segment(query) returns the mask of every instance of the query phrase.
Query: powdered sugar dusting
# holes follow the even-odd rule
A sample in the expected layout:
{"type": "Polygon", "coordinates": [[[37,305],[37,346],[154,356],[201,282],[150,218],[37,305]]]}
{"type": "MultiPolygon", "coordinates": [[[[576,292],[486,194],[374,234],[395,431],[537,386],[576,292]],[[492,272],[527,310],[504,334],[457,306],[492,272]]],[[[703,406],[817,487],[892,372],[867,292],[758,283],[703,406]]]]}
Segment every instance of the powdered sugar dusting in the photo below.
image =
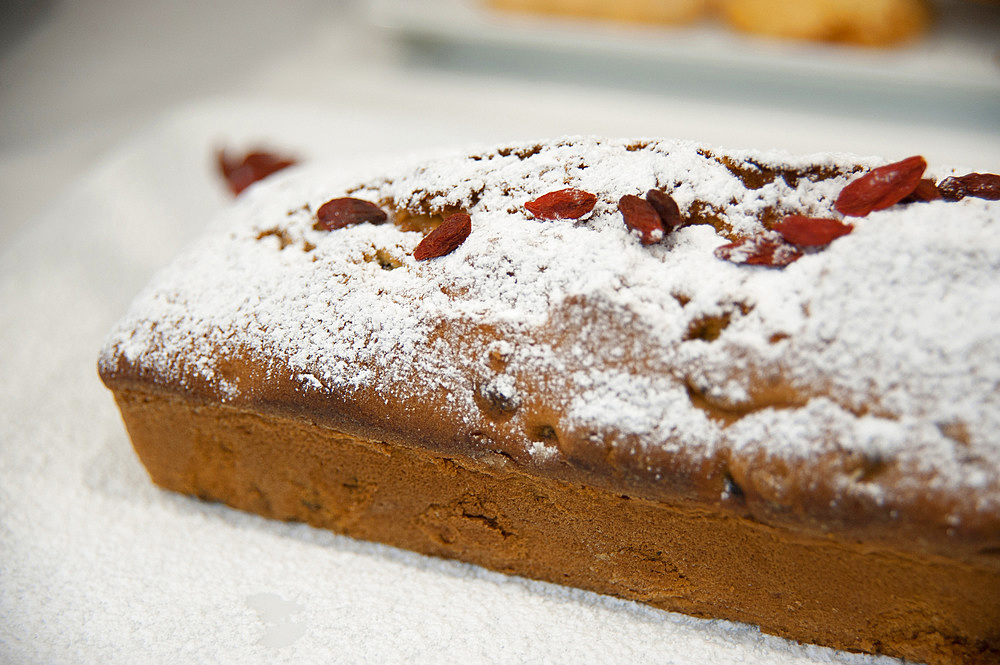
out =
{"type": "Polygon", "coordinates": [[[295,171],[249,191],[197,246],[160,274],[136,301],[106,342],[102,363],[119,356],[182,385],[196,377],[211,382],[224,400],[251,389],[220,368],[219,359],[233,352],[277,358],[299,377],[301,390],[337,393],[371,389],[389,402],[445,394],[433,404],[439,414],[495,439],[514,442],[529,459],[569,455],[566,443],[592,440],[640,455],[653,451],[680,452],[694,460],[715,455],[780,457],[804,462],[831,451],[879,459],[903,472],[890,487],[843,478],[844,491],[883,501],[887,494],[933,486],[947,492],[973,491],[975,512],[1000,512],[1000,358],[995,326],[1000,316],[1000,203],[972,199],[900,205],[854,221],[855,232],[781,270],[732,264],[712,255],[719,245],[764,231],[763,219],[786,213],[834,216],[832,202],[857,169],[880,162],[848,155],[792,156],[779,153],[719,151],[684,142],[636,142],[566,139],[405,165],[363,183],[329,181],[320,166],[295,171]],[[347,194],[415,215],[464,210],[472,216],[472,234],[452,254],[418,263],[410,255],[423,235],[391,225],[360,224],[333,232],[315,231],[313,211],[330,198],[347,194]],[[624,225],[616,203],[623,194],[643,195],[651,187],[669,191],[685,216],[706,222],[680,229],[656,245],[642,246],[624,225]],[[597,194],[594,211],[580,220],[539,221],[524,209],[523,203],[565,186],[597,194]]]}

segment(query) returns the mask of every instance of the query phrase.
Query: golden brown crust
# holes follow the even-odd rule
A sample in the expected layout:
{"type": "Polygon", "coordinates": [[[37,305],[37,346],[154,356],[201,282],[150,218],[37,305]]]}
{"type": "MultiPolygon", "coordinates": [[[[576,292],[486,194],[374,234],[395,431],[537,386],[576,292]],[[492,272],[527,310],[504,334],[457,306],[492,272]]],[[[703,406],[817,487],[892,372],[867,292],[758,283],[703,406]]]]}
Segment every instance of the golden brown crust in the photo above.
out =
{"type": "Polygon", "coordinates": [[[556,0],[489,0],[489,6],[502,10],[651,24],[686,24],[718,14],[732,28],[744,32],[780,38],[819,42],[837,42],[873,47],[889,47],[899,45],[925,34],[932,21],[932,13],[927,0],[629,0],[612,3],[595,0],[572,2],[556,0]]]}
{"type": "Polygon", "coordinates": [[[243,409],[145,392],[118,390],[114,393],[137,451],[154,481],[163,487],[278,519],[302,521],[348,535],[485,566],[499,571],[584,588],[698,616],[719,617],[758,624],[767,632],[844,649],[882,653],[933,663],[989,663],[1000,659],[1000,573],[995,565],[967,563],[931,554],[920,555],[834,536],[805,535],[725,511],[665,503],[570,482],[529,475],[505,455],[483,450],[472,456],[443,453],[344,433],[302,419],[253,413],[243,409]]]}
{"type": "Polygon", "coordinates": [[[645,23],[680,24],[691,22],[703,16],[711,6],[710,0],[630,0],[626,2],[608,2],[601,0],[490,0],[490,4],[497,9],[618,21],[645,23]]]}
{"type": "Polygon", "coordinates": [[[818,0],[800,1],[778,0],[721,0],[721,11],[732,27],[748,32],[777,37],[816,41],[843,42],[869,46],[893,46],[914,38],[925,32],[931,22],[931,14],[927,3],[922,0],[818,0]]]}

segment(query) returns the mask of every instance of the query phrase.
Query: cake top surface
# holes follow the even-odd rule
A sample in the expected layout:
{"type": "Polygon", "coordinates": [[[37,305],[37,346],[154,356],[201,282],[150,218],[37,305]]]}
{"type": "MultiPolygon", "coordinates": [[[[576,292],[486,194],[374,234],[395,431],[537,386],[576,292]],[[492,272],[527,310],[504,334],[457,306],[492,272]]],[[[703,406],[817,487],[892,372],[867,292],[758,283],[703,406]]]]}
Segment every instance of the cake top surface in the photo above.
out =
{"type": "Polygon", "coordinates": [[[758,236],[785,214],[840,218],[833,205],[845,185],[886,160],[838,153],[795,157],[786,153],[724,150],[678,141],[620,141],[575,137],[401,164],[365,179],[317,164],[292,169],[248,190],[199,242],[152,280],[108,338],[100,360],[105,376],[133,373],[240,405],[274,397],[278,383],[309,402],[362,400],[378,418],[410,423],[445,422],[449,432],[526,465],[599,467],[654,485],[679,468],[699,470],[723,501],[757,496],[773,507],[798,505],[807,490],[828,510],[910,511],[933,502],[934,521],[947,530],[994,528],[1000,517],[1000,202],[975,198],[900,204],[849,221],[854,231],[782,268],[736,264],[719,259],[713,250],[736,239],[758,236]],[[652,189],[668,192],[689,224],[646,246],[624,223],[618,200],[652,189]],[[472,234],[450,254],[420,262],[411,256],[426,230],[455,210],[470,214],[472,234]],[[331,231],[315,228],[319,206],[344,195],[376,203],[395,223],[362,223],[331,231]],[[568,186],[597,195],[593,211],[579,219],[538,220],[523,204],[568,186]],[[255,359],[267,368],[255,374],[233,359],[255,359]]]}

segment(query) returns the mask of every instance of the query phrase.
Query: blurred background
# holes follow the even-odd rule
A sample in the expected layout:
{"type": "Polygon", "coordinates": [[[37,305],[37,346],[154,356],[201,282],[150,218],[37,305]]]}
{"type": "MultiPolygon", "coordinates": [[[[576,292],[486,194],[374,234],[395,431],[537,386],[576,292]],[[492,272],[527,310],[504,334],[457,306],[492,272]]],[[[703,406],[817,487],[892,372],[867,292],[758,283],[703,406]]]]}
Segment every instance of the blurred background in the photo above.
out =
{"type": "Polygon", "coordinates": [[[0,243],[4,242],[100,158],[167,115],[200,102],[226,99],[250,113],[256,104],[306,105],[335,114],[381,114],[396,132],[447,142],[450,126],[456,142],[525,139],[564,134],[651,135],[688,138],[735,147],[842,150],[896,157],[922,151],[930,160],[1000,169],[1000,4],[970,0],[868,0],[861,2],[758,0],[617,0],[287,0],[277,5],[257,0],[138,2],[132,0],[4,1],[0,21],[0,243]]]}

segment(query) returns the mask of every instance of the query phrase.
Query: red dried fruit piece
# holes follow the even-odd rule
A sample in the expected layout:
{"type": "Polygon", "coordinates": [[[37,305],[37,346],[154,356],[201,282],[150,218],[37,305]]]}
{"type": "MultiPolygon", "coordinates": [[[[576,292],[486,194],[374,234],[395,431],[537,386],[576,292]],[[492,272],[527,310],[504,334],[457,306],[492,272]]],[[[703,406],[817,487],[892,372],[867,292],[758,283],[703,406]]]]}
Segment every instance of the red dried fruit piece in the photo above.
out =
{"type": "Polygon", "coordinates": [[[243,157],[231,156],[226,149],[219,149],[217,153],[217,164],[233,195],[237,195],[254,183],[278,171],[296,164],[296,159],[280,156],[261,150],[257,150],[246,153],[243,157]]]}
{"type": "Polygon", "coordinates": [[[933,179],[923,178],[919,182],[915,190],[900,202],[904,203],[926,202],[941,199],[941,194],[933,179]]]}
{"type": "Polygon", "coordinates": [[[937,186],[943,199],[956,201],[968,196],[990,200],[1000,200],[1000,175],[984,173],[972,173],[962,176],[954,176],[946,178],[937,186]]]}
{"type": "Polygon", "coordinates": [[[435,229],[428,234],[418,245],[413,252],[413,256],[417,261],[421,261],[446,255],[452,252],[464,242],[471,232],[471,217],[465,213],[455,213],[448,217],[435,229]]]}
{"type": "Polygon", "coordinates": [[[639,237],[640,242],[644,245],[654,244],[662,240],[665,235],[665,230],[660,217],[653,205],[640,197],[633,195],[624,195],[619,201],[619,208],[623,216],[625,225],[635,234],[639,237]]]}
{"type": "Polygon", "coordinates": [[[746,238],[719,247],[714,250],[714,256],[738,264],[783,267],[797,260],[802,256],[802,252],[797,247],[785,242],[780,236],[776,235],[764,235],[746,238]]]}
{"type": "Polygon", "coordinates": [[[362,223],[381,224],[387,220],[387,214],[376,205],[370,202],[350,197],[343,197],[330,200],[322,205],[316,212],[317,221],[312,228],[316,230],[322,230],[331,231],[351,225],[362,223]]]}
{"type": "Polygon", "coordinates": [[[788,242],[801,247],[810,247],[827,245],[835,239],[849,233],[853,230],[853,225],[832,219],[809,217],[798,215],[791,215],[785,217],[782,221],[774,225],[773,229],[779,233],[788,242]]]}
{"type": "Polygon", "coordinates": [[[548,193],[524,204],[526,209],[538,218],[549,220],[558,219],[578,219],[591,211],[596,203],[597,197],[587,191],[571,188],[567,188],[548,193]]]}
{"type": "Polygon", "coordinates": [[[841,192],[835,204],[836,210],[846,216],[865,216],[874,211],[885,209],[903,200],[916,189],[927,166],[923,156],[913,156],[895,163],[876,168],[845,186],[841,192]]]}
{"type": "Polygon", "coordinates": [[[660,190],[652,189],[646,193],[646,201],[650,203],[659,216],[665,232],[668,233],[682,226],[683,222],[678,204],[675,201],[671,196],[660,190]]]}

